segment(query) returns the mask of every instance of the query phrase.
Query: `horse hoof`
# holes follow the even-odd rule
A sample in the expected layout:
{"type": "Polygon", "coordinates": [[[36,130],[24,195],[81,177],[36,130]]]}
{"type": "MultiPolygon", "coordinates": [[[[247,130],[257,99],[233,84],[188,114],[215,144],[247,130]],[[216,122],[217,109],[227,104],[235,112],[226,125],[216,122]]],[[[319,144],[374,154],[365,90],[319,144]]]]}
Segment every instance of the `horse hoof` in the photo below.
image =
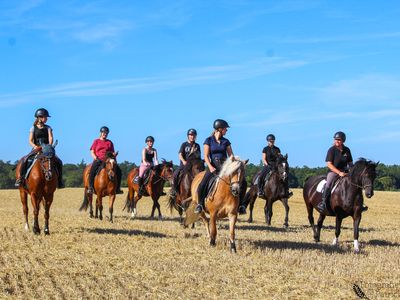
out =
{"type": "Polygon", "coordinates": [[[284,228],[286,228],[286,230],[289,226],[288,223],[284,223],[286,224],[283,224],[284,228]]]}
{"type": "Polygon", "coordinates": [[[216,245],[216,244],[215,240],[210,240],[210,246],[215,247],[216,245]]]}
{"type": "Polygon", "coordinates": [[[48,229],[46,230],[44,230],[44,234],[46,235],[50,235],[50,233],[48,229]]]}
{"type": "Polygon", "coordinates": [[[24,228],[27,232],[29,229],[29,225],[27,224],[26,223],[24,228]]]}
{"type": "Polygon", "coordinates": [[[40,235],[40,230],[36,229],[33,229],[33,233],[36,235],[40,235]]]}
{"type": "Polygon", "coordinates": [[[253,220],[252,219],[248,219],[248,223],[253,223],[253,220]]]}

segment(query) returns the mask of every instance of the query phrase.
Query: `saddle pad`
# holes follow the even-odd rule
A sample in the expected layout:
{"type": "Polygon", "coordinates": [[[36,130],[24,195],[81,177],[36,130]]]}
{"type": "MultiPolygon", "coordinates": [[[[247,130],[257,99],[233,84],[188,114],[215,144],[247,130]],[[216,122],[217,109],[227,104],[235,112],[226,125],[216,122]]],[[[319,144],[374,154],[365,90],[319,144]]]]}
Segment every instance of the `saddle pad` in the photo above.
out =
{"type": "Polygon", "coordinates": [[[317,192],[322,193],[326,182],[326,179],[324,179],[320,181],[316,189],[317,192]]]}

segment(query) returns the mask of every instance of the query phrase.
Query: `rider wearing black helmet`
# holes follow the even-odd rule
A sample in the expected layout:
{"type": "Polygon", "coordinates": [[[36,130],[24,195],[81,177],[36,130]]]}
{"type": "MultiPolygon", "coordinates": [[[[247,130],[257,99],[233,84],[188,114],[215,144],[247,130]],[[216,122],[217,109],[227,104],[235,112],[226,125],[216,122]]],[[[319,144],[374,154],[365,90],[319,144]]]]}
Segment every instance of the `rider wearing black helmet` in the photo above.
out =
{"type": "Polygon", "coordinates": [[[201,158],[201,154],[200,145],[196,143],[197,131],[192,128],[187,131],[187,141],[183,142],[179,150],[178,155],[180,162],[180,166],[174,171],[173,184],[170,190],[171,197],[175,197],[178,190],[178,180],[180,172],[182,172],[186,164],[189,157],[201,158]]]}
{"type": "Polygon", "coordinates": [[[155,165],[158,165],[157,151],[153,146],[155,140],[153,136],[147,136],[144,142],[148,145],[147,146],[143,148],[142,153],[141,163],[139,167],[139,173],[138,180],[139,190],[138,195],[142,195],[144,191],[143,188],[143,176],[146,170],[155,165]]]}
{"type": "MultiPolygon", "coordinates": [[[[223,136],[227,133],[227,131],[230,126],[225,120],[220,119],[216,119],[213,124],[214,131],[212,133],[204,142],[204,158],[208,168],[201,182],[198,187],[198,196],[199,202],[195,209],[195,213],[199,213],[203,211],[205,203],[205,199],[207,196],[206,186],[212,177],[219,172],[225,160],[229,157],[233,155],[233,153],[230,141],[223,136]]],[[[242,214],[246,213],[245,207],[242,203],[246,189],[247,183],[246,186],[241,187],[239,213],[242,214]]],[[[246,182],[244,179],[244,186],[246,182]]]]}
{"type": "MultiPolygon", "coordinates": [[[[90,149],[91,155],[93,158],[93,162],[89,174],[89,187],[87,191],[89,193],[94,193],[94,180],[98,169],[103,163],[106,159],[106,156],[108,152],[112,153],[115,158],[119,154],[115,152],[113,144],[111,140],[107,139],[109,132],[109,128],[106,126],[102,126],[100,129],[100,134],[99,138],[95,139],[90,149]]],[[[121,182],[122,172],[120,168],[117,163],[116,171],[117,181],[116,194],[121,194],[124,192],[120,188],[121,182]]]]}
{"type": "MultiPolygon", "coordinates": [[[[35,120],[30,130],[29,139],[29,143],[32,147],[32,151],[27,155],[23,157],[20,170],[20,174],[15,183],[16,188],[25,184],[25,179],[27,168],[27,161],[35,156],[37,152],[41,150],[41,146],[47,144],[53,144],[53,135],[52,128],[46,124],[47,121],[50,116],[48,111],[44,108],[38,108],[34,114],[35,120]]],[[[63,188],[64,186],[62,177],[62,162],[56,155],[56,166],[58,174],[58,188],[63,188]]]]}
{"type": "Polygon", "coordinates": [[[327,176],[327,180],[323,192],[322,197],[322,201],[318,204],[317,208],[319,212],[323,212],[326,208],[326,205],[330,198],[331,191],[332,185],[336,180],[339,176],[342,177],[346,176],[346,173],[353,163],[352,155],[350,149],[343,144],[346,140],[346,136],[344,132],[339,131],[334,134],[333,139],[334,139],[333,146],[330,147],[327,152],[326,159],[327,166],[329,170],[327,176]]]}
{"type": "MultiPolygon", "coordinates": [[[[262,158],[263,168],[259,176],[257,184],[258,188],[258,197],[264,197],[264,185],[268,180],[272,171],[276,165],[278,158],[281,154],[280,150],[275,144],[275,136],[272,134],[268,134],[266,138],[267,142],[267,146],[263,148],[262,154],[262,158]]],[[[286,186],[286,197],[288,198],[294,194],[288,190],[288,186],[286,186]]]]}

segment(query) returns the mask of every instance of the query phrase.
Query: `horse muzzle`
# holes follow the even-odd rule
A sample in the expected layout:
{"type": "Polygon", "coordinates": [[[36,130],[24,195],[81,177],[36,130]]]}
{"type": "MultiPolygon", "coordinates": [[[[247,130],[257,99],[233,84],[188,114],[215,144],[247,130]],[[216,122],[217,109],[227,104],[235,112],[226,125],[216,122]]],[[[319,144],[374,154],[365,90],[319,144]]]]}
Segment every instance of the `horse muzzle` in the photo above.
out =
{"type": "Polygon", "coordinates": [[[236,184],[232,184],[230,187],[230,190],[232,194],[234,197],[238,197],[240,193],[240,185],[238,183],[234,183],[236,184]]]}

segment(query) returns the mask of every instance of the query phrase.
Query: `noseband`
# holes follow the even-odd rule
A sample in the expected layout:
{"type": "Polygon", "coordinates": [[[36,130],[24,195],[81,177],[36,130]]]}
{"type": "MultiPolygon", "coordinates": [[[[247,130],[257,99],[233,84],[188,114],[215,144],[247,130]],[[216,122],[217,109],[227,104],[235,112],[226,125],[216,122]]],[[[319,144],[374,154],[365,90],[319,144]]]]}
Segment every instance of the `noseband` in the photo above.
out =
{"type": "Polygon", "coordinates": [[[365,174],[364,176],[365,172],[366,174],[367,168],[366,166],[362,172],[361,171],[360,177],[362,177],[362,185],[360,185],[356,183],[352,182],[351,178],[350,181],[350,182],[352,185],[364,190],[368,187],[372,187],[372,184],[365,184],[364,186],[364,182],[365,174]]]}

